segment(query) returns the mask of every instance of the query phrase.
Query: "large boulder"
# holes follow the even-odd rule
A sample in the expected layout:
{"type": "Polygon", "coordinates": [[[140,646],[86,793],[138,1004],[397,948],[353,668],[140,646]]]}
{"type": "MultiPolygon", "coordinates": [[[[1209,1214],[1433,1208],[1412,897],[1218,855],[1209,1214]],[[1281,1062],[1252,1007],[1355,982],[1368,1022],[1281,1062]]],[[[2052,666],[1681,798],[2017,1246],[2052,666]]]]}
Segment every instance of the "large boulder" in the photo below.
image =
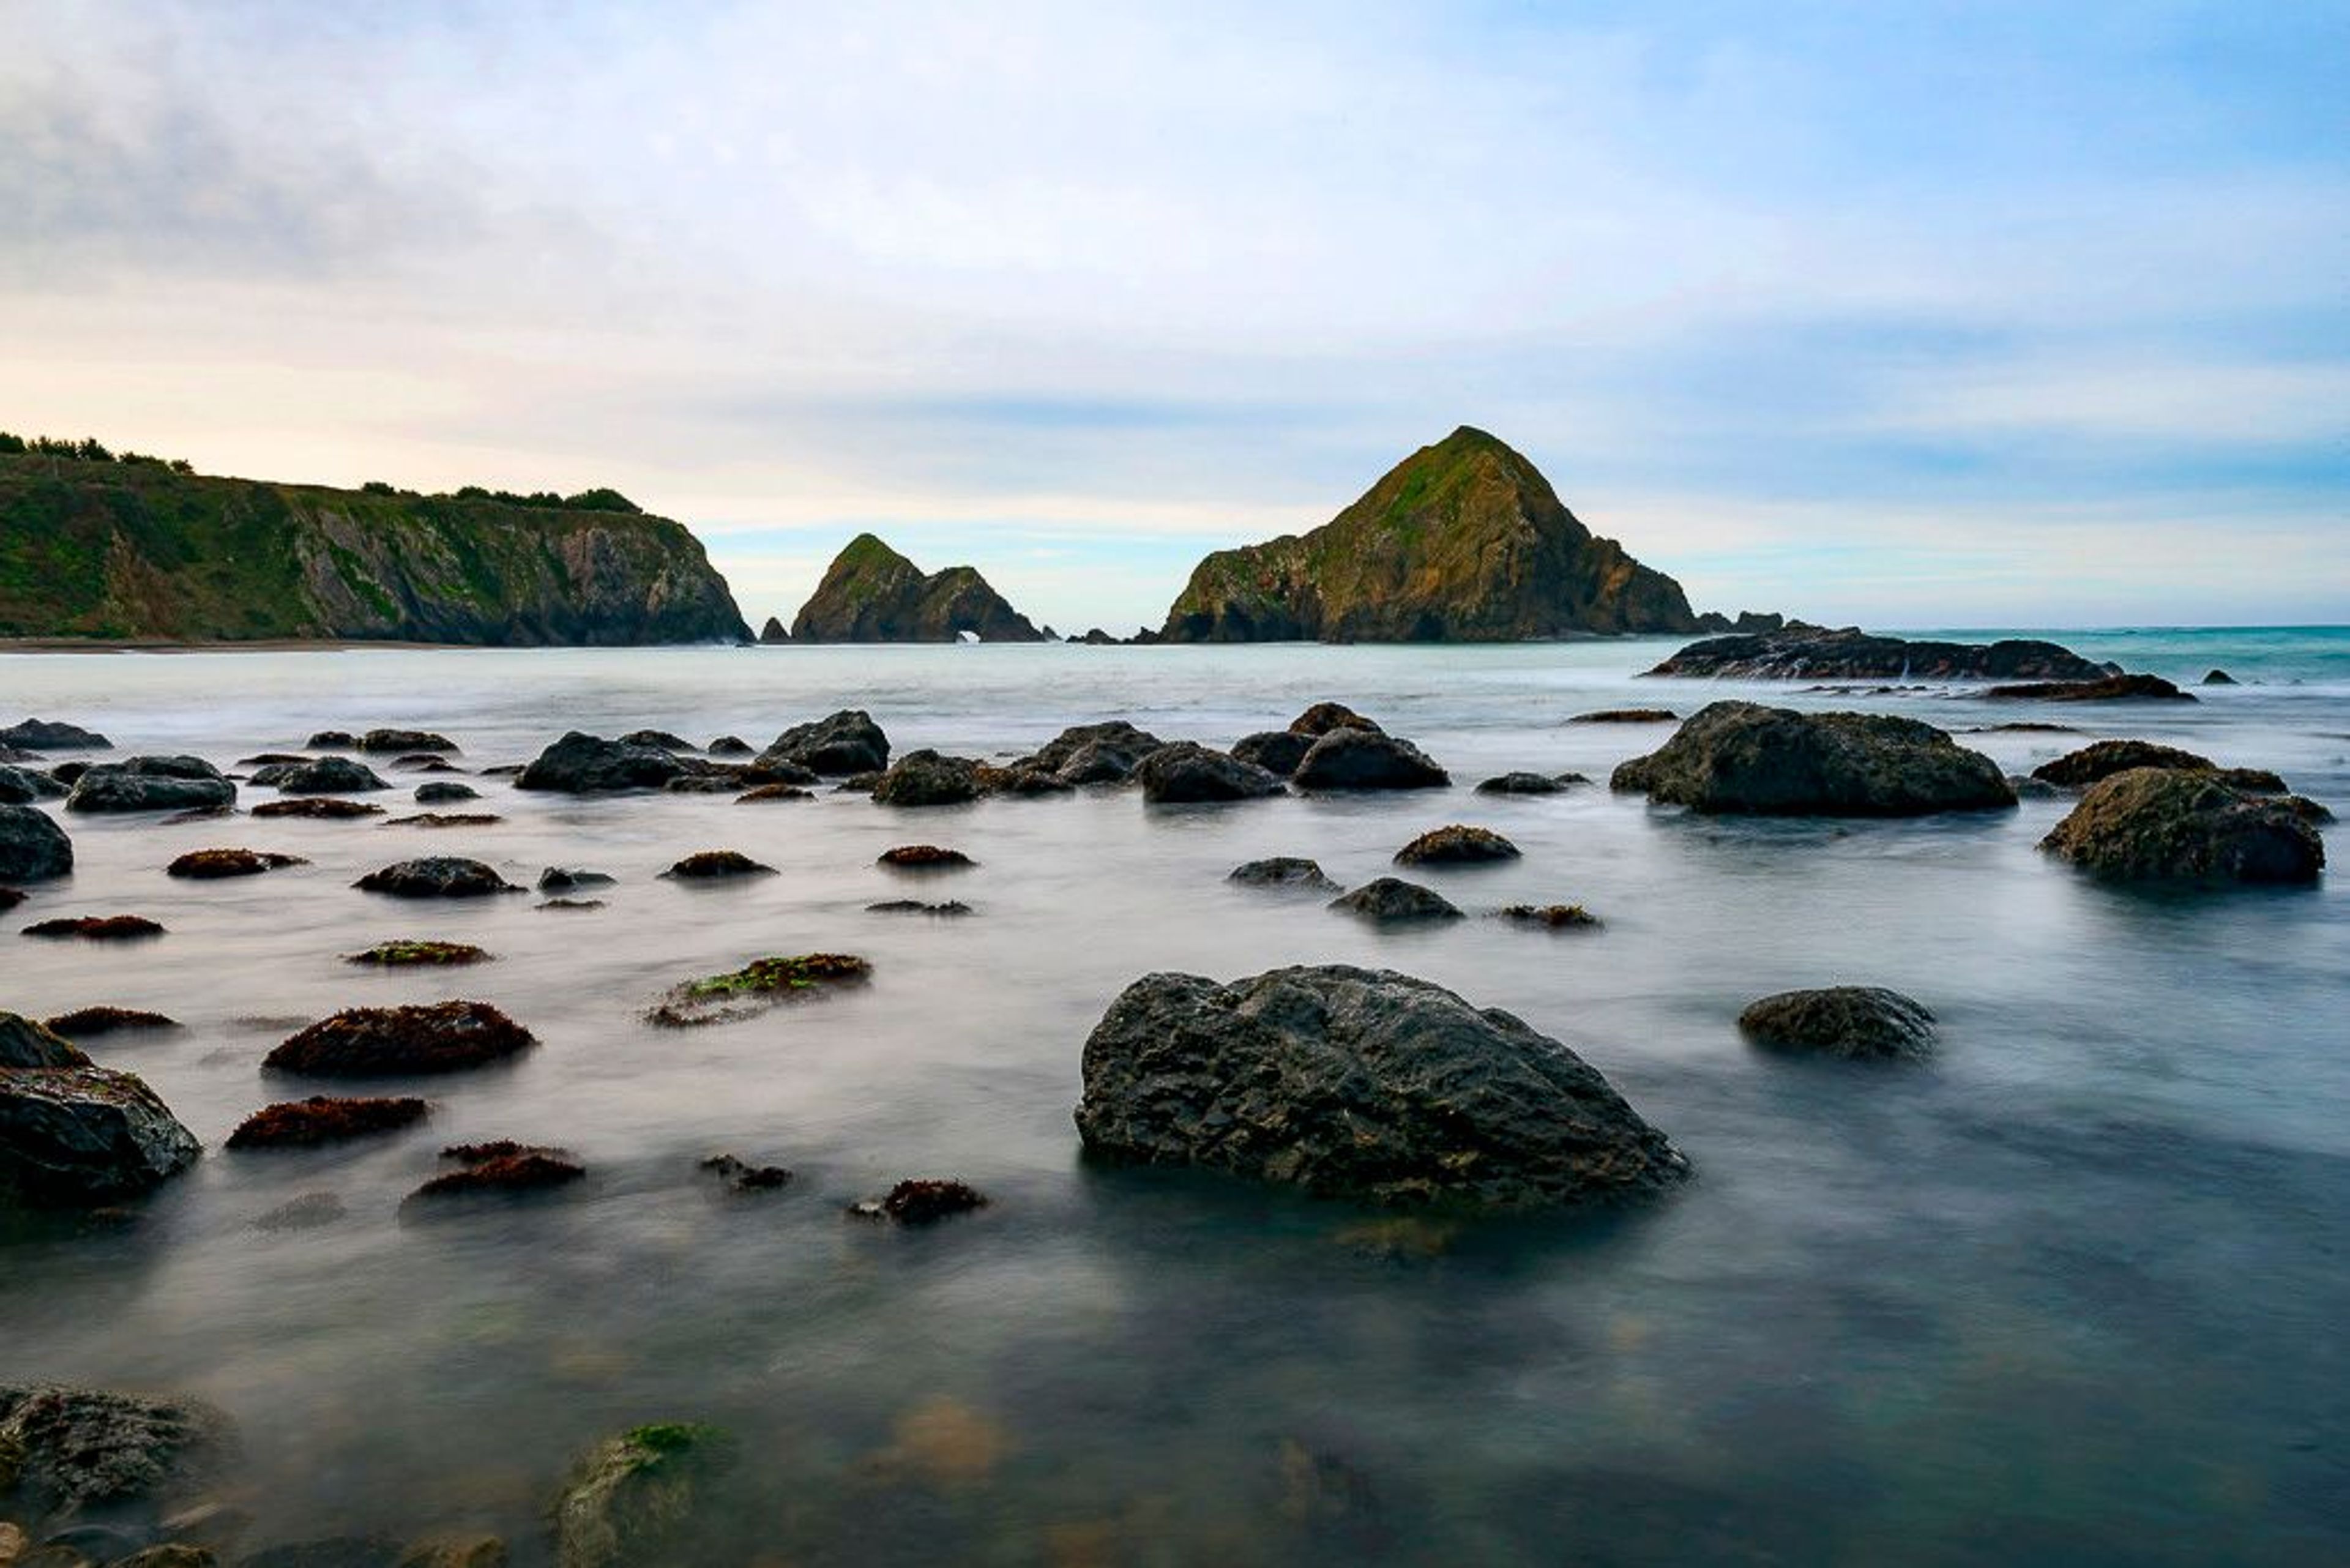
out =
{"type": "Polygon", "coordinates": [[[1114,720],[1069,727],[1037,751],[1012,764],[1013,771],[1049,773],[1072,785],[1119,782],[1129,776],[1143,759],[1169,743],[1125,720],[1114,720]]]}
{"type": "Polygon", "coordinates": [[[931,749],[908,753],[891,765],[872,788],[871,798],[878,803],[904,808],[953,805],[976,799],[983,791],[981,763],[973,760],[944,755],[931,749]]]}
{"type": "Polygon", "coordinates": [[[75,862],[71,839],[47,815],[30,805],[0,805],[0,883],[19,883],[45,880],[70,874],[75,862]]]}
{"type": "Polygon", "coordinates": [[[528,1050],[538,1043],[531,1033],[491,1003],[450,1000],[434,1004],[348,1009],[312,1024],[286,1039],[264,1059],[265,1069],[315,1076],[349,1078],[442,1074],[483,1066],[528,1050]]]}
{"type": "Polygon", "coordinates": [[[691,1543],[695,1515],[710,1482],[732,1466],[736,1448],[726,1433],[706,1426],[666,1423],[639,1427],[600,1443],[578,1462],[552,1509],[556,1568],[625,1568],[636,1564],[697,1561],[691,1543]]]}
{"type": "Polygon", "coordinates": [[[2097,874],[2122,879],[2267,883],[2314,882],[2324,866],[2324,841],[2294,797],[2254,794],[2204,770],[2139,768],[2109,776],[2089,786],[2074,807],[2041,842],[2041,848],[2097,874]]]}
{"type": "Polygon", "coordinates": [[[40,1069],[91,1065],[89,1058],[77,1046],[41,1022],[14,1012],[0,1011],[0,1069],[40,1069]]]}
{"type": "Polygon", "coordinates": [[[1231,754],[1240,760],[1263,768],[1283,778],[1289,778],[1312,747],[1315,738],[1287,730],[1253,732],[1243,737],[1231,747],[1231,754]]]}
{"type": "Polygon", "coordinates": [[[1319,1195],[1377,1202],[1526,1209],[1656,1192],[1687,1175],[1686,1159],[1575,1053],[1501,1010],[1480,1010],[1444,988],[1393,971],[1325,965],[1278,970],[1224,986],[1200,976],[1158,972],[1133,983],[1113,1003],[1087,1043],[1076,1124],[1087,1148],[1101,1156],[1149,1164],[1196,1165],[1301,1188],[1319,1195]]]}
{"type": "Polygon", "coordinates": [[[2123,739],[2096,742],[2034,768],[2033,779],[2068,789],[2081,788],[2132,768],[2151,767],[2208,772],[2230,785],[2254,794],[2286,794],[2285,783],[2275,774],[2263,770],[2221,767],[2206,757],[2177,748],[2142,741],[2123,739]]]}
{"type": "Polygon", "coordinates": [[[65,810],[80,813],[123,813],[198,810],[234,805],[236,787],[209,763],[192,756],[141,756],[119,763],[90,767],[79,774],[66,802],[65,810]]]}
{"type": "Polygon", "coordinates": [[[186,1398],[160,1398],[110,1391],[37,1386],[0,1386],[0,1511],[14,1512],[20,1507],[34,1520],[134,1511],[152,1515],[215,1480],[235,1449],[230,1418],[213,1406],[186,1398]]]}
{"type": "Polygon", "coordinates": [[[1436,828],[1417,836],[1396,853],[1394,862],[1399,865],[1434,865],[1490,863],[1518,858],[1522,853],[1507,837],[1484,827],[1456,824],[1436,828]]]}
{"type": "Polygon", "coordinates": [[[485,863],[463,857],[429,857],[395,863],[368,874],[353,885],[360,889],[404,898],[470,898],[523,891],[485,863]]]}
{"type": "MultiPolygon", "coordinates": [[[[779,764],[789,764],[819,775],[840,775],[881,771],[889,765],[890,744],[882,728],[862,710],[843,710],[821,719],[785,730],[751,764],[752,776],[763,778],[779,764]]],[[[779,782],[807,782],[798,778],[783,778],[779,782]]]]}
{"type": "Polygon", "coordinates": [[[87,1065],[0,1069],[0,1190],[41,1204],[104,1204],[143,1193],[191,1165],[201,1150],[197,1140],[143,1082],[134,1075],[87,1065]]]}
{"type": "Polygon", "coordinates": [[[291,763],[271,764],[255,772],[250,782],[261,786],[275,787],[285,795],[317,795],[366,793],[389,789],[392,786],[367,764],[348,757],[328,756],[291,763]]]}
{"type": "Polygon", "coordinates": [[[60,798],[68,793],[66,786],[47,774],[36,770],[0,764],[0,805],[28,805],[43,799],[60,798]]]}
{"type": "Polygon", "coordinates": [[[1911,1061],[1930,1057],[1934,1048],[1934,1016],[1923,1004],[1901,993],[1879,987],[1839,986],[1782,992],[1758,999],[1742,1011],[1738,1021],[1742,1032],[1757,1044],[1784,1051],[1852,1060],[1911,1061]]]}
{"type": "Polygon", "coordinates": [[[1290,777],[1299,788],[1312,790],[1395,790],[1445,787],[1451,783],[1449,774],[1409,741],[1358,727],[1341,726],[1324,732],[1298,763],[1290,777]]]}
{"type": "Polygon", "coordinates": [[[1462,911],[1433,889],[1393,877],[1380,877],[1330,901],[1328,907],[1378,925],[1463,919],[1462,911]]]}
{"type": "Polygon", "coordinates": [[[68,722],[29,718],[0,731],[0,744],[33,752],[111,749],[112,742],[106,736],[68,722]]]}
{"type": "Polygon", "coordinates": [[[1382,725],[1341,703],[1325,700],[1311,705],[1292,721],[1288,728],[1291,732],[1311,738],[1318,738],[1337,729],[1346,728],[1363,730],[1374,733],[1384,733],[1382,725]]]}
{"type": "Polygon", "coordinates": [[[1265,769],[1188,741],[1163,747],[1145,757],[1135,771],[1147,803],[1162,804],[1226,802],[1263,797],[1285,793],[1282,778],[1265,769]]]}
{"type": "Polygon", "coordinates": [[[1656,803],[1684,805],[1702,813],[1837,816],[1913,816],[1944,812],[2012,807],[2017,798],[1995,762],[1958,745],[1946,732],[1916,720],[1851,712],[1808,713],[1739,701],[1721,701],[1698,711],[1659,752],[1621,763],[1610,781],[1615,791],[1645,793],[1656,803]]]}
{"type": "Polygon", "coordinates": [[[549,745],[516,776],[515,787],[526,790],[579,794],[660,788],[690,771],[686,763],[667,751],[656,747],[610,740],[574,731],[549,745]]]}

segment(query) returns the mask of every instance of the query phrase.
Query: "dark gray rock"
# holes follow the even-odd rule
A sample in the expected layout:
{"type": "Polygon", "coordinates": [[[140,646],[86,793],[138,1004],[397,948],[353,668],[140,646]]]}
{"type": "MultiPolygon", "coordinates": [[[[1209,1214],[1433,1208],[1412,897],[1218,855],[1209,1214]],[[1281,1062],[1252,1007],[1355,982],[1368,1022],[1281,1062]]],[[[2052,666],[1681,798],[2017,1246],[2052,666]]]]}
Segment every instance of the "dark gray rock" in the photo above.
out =
{"type": "Polygon", "coordinates": [[[562,868],[550,867],[543,869],[536,885],[541,892],[569,892],[588,888],[612,886],[616,880],[611,875],[586,868],[562,868]]]}
{"type": "Polygon", "coordinates": [[[74,854],[70,837],[45,813],[31,805],[0,805],[0,883],[26,883],[67,876],[73,870],[74,854]]]}
{"type": "Polygon", "coordinates": [[[760,782],[807,783],[811,780],[768,772],[776,764],[789,763],[824,777],[878,771],[889,767],[890,746],[883,729],[863,711],[844,709],[822,719],[786,729],[761,753],[752,766],[760,782]]]}
{"type": "Polygon", "coordinates": [[[1449,774],[1408,741],[1360,728],[1340,727],[1324,732],[1295,767],[1291,781],[1300,788],[1310,790],[1397,790],[1444,787],[1450,784],[1449,774]]]}
{"type": "Polygon", "coordinates": [[[1192,742],[1167,745],[1145,757],[1134,771],[1147,802],[1157,804],[1213,803],[1259,798],[1284,793],[1285,786],[1275,774],[1192,742]]]}
{"type": "Polygon", "coordinates": [[[1975,645],[1868,635],[1853,627],[1833,630],[1801,625],[1775,631],[1711,638],[1689,645],[1648,671],[1650,675],[1712,678],[1912,680],[1971,680],[2085,681],[2117,672],[2115,666],[2095,663],[2053,642],[2012,639],[1975,645]]]}
{"type": "Polygon", "coordinates": [[[522,891],[520,888],[504,880],[494,868],[478,860],[456,857],[427,857],[396,863],[364,876],[355,886],[360,889],[403,898],[469,898],[522,891]]]}
{"type": "Polygon", "coordinates": [[[68,792],[67,787],[47,774],[37,770],[0,764],[0,805],[28,805],[43,799],[62,798],[68,792]]]}
{"type": "Polygon", "coordinates": [[[14,1012],[0,1011],[0,1069],[36,1069],[89,1066],[89,1058],[78,1047],[41,1022],[14,1012]]]}
{"type": "Polygon", "coordinates": [[[2200,683],[2205,686],[2232,686],[2240,683],[2223,669],[2214,668],[2207,672],[2200,683]]]}
{"type": "Polygon", "coordinates": [[[621,737],[621,743],[649,747],[673,752],[691,752],[695,749],[691,742],[672,732],[653,729],[642,729],[621,737]]]}
{"type": "Polygon", "coordinates": [[[1563,793],[1569,785],[1559,778],[1531,772],[1513,772],[1481,781],[1475,787],[1476,793],[1492,794],[1537,795],[1563,793]]]}
{"type": "Polygon", "coordinates": [[[2152,767],[2209,772],[2233,786],[2255,794],[2286,794],[2283,781],[2270,772],[2247,769],[2221,769],[2211,760],[2181,749],[2137,740],[2119,739],[2096,742],[2034,768],[2033,777],[2067,788],[2080,788],[2133,768],[2152,767]]]}
{"type": "Polygon", "coordinates": [[[1153,974],[1133,983],[1111,1006],[1084,1048],[1084,1092],[1075,1117],[1088,1151],[1122,1161],[1202,1166],[1331,1197],[1389,1204],[1450,1203],[1483,1209],[1527,1209],[1655,1193],[1685,1177],[1688,1162],[1575,1053],[1503,1011],[1480,1010],[1444,988],[1392,971],[1324,965],[1275,971],[1227,985],[1186,974],[1153,974]]]}
{"type": "Polygon", "coordinates": [[[352,732],[335,730],[317,732],[305,742],[307,750],[352,750],[358,747],[358,739],[352,732]]]}
{"type": "Polygon", "coordinates": [[[29,718],[0,731],[0,744],[33,752],[111,749],[112,742],[106,736],[68,722],[29,718]]]}
{"type": "Polygon", "coordinates": [[[0,1071],[0,1193],[13,1192],[34,1203],[63,1205],[106,1204],[145,1192],[192,1163],[201,1150],[196,1139],[142,1081],[130,1074],[91,1066],[47,1067],[0,1071]]]}
{"type": "Polygon", "coordinates": [[[1385,732],[1378,723],[1336,701],[1321,701],[1311,706],[1292,721],[1289,728],[1292,732],[1317,739],[1337,729],[1351,728],[1375,733],[1385,732]]]}
{"type": "Polygon", "coordinates": [[[1421,834],[1399,850],[1393,858],[1398,865],[1444,865],[1485,864],[1519,858],[1522,853],[1507,837],[1484,827],[1451,824],[1421,834]]]}
{"type": "Polygon", "coordinates": [[[1960,746],[1944,732],[1915,720],[1850,712],[1807,713],[1743,702],[1713,702],[1689,720],[1659,752],[1620,764],[1611,779],[1612,789],[1647,794],[1656,803],[1684,805],[1702,813],[1838,816],[1912,816],[1945,812],[2012,807],[2016,796],[1991,758],[1960,746]]]}
{"type": "Polygon", "coordinates": [[[1012,764],[1013,769],[1051,774],[1073,785],[1121,782],[1131,774],[1142,759],[1170,743],[1122,719],[1069,727],[1037,751],[1012,764]]]}
{"type": "Polygon", "coordinates": [[[585,794],[660,788],[689,771],[685,763],[664,750],[571,732],[543,751],[515,779],[516,788],[557,793],[585,794]]]}
{"type": "Polygon", "coordinates": [[[1877,987],[1840,986],[1780,992],[1755,1001],[1741,1012],[1739,1028],[1756,1044],[1782,1050],[1854,1060],[1923,1060],[1932,1055],[1935,1046],[1934,1016],[1924,1005],[1898,992],[1877,987]]]}
{"type": "Polygon", "coordinates": [[[1248,886],[1278,888],[1316,891],[1334,890],[1339,886],[1325,873],[1316,861],[1309,858],[1291,857],[1276,857],[1247,862],[1228,874],[1228,880],[1248,886]]]}
{"type": "Polygon", "coordinates": [[[79,813],[125,813],[197,810],[234,805],[236,788],[208,763],[192,756],[141,756],[119,763],[88,767],[74,781],[64,809],[79,813]]]}
{"type": "Polygon", "coordinates": [[[1283,778],[1291,776],[1314,743],[1315,737],[1285,730],[1257,732],[1245,736],[1232,746],[1231,753],[1233,757],[1263,768],[1283,778]]]}
{"type": "Polygon", "coordinates": [[[1331,901],[1328,907],[1381,925],[1464,919],[1460,909],[1432,889],[1392,877],[1381,877],[1331,901]]]}
{"type": "Polygon", "coordinates": [[[14,1492],[36,1521],[85,1511],[138,1509],[151,1514],[216,1479],[234,1451],[234,1426],[223,1412],[200,1401],[50,1386],[0,1386],[0,1455],[16,1455],[14,1492]]]}
{"type": "Polygon", "coordinates": [[[2040,848],[2099,875],[2122,880],[2307,884],[2317,879],[2324,865],[2324,841],[2298,797],[2252,793],[2204,770],[2139,768],[2111,775],[2089,786],[2071,813],[2041,841],[2040,848]]]}
{"type": "Polygon", "coordinates": [[[250,780],[254,784],[276,788],[284,795],[348,794],[387,790],[392,786],[371,768],[351,757],[328,756],[290,763],[271,764],[255,772],[250,780]]]}
{"type": "Polygon", "coordinates": [[[710,754],[714,756],[746,757],[755,755],[756,749],[739,737],[730,734],[715,737],[706,749],[710,754]]]}
{"type": "Polygon", "coordinates": [[[459,803],[481,798],[479,792],[469,784],[441,781],[423,784],[414,788],[413,798],[417,804],[430,805],[459,803]]]}
{"type": "Polygon", "coordinates": [[[921,807],[953,805],[973,800],[983,793],[981,764],[974,760],[943,755],[932,750],[925,749],[907,754],[889,766],[871,790],[871,798],[879,804],[904,807],[921,807]]]}
{"type": "Polygon", "coordinates": [[[456,753],[459,749],[452,741],[434,732],[396,728],[378,728],[366,732],[358,739],[358,749],[363,752],[378,753],[456,753]]]}

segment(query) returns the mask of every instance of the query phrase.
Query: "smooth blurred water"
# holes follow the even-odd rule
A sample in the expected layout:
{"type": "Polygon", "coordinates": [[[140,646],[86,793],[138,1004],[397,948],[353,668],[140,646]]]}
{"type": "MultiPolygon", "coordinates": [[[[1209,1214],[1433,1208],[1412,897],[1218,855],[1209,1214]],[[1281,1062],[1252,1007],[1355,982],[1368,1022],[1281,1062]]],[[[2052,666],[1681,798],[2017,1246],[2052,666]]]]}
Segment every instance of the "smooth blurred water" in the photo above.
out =
{"type": "MultiPolygon", "coordinates": [[[[189,1030],[96,1043],[99,1060],[143,1073],[209,1147],[128,1230],[28,1232],[0,1243],[0,1376],[190,1391],[228,1407],[244,1428],[255,1539],[489,1527],[536,1561],[539,1511],[573,1454],[612,1428],[652,1419],[716,1420],[745,1438],[706,1562],[2316,1563],[2350,1558],[2350,909],[2337,889],[2156,895],[2098,887],[2033,851],[2063,805],[1915,824],[1706,821],[1588,788],[1534,800],[1473,796],[1467,785],[1511,767],[1606,774],[1670,729],[1565,723],[1587,709],[1744,697],[1918,714],[1955,731],[2026,717],[2182,743],[2350,811],[2350,633],[2323,630],[2062,634],[2078,649],[2190,681],[2218,664],[2247,681],[2189,704],[2019,711],[1952,688],[1877,696],[1636,680],[1671,644],[1634,641],[1495,648],[831,649],[0,657],[0,719],[35,712],[225,763],[324,729],[413,723],[453,735],[469,769],[523,760],[567,728],[770,737],[841,705],[868,708],[903,749],[1008,754],[1096,718],[1222,744],[1334,697],[1417,739],[1455,774],[1451,793],[1155,810],[1120,791],[896,814],[855,796],[743,806],[723,797],[550,798],[478,780],[502,826],[438,832],[371,824],[71,818],[80,868],[15,914],[144,912],[171,934],[133,949],[0,940],[0,1005],[37,1015],[102,1001],[169,1012],[189,1030]],[[1070,1119],[1084,1036],[1119,988],[1153,969],[1233,976],[1319,961],[1393,966],[1515,1012],[1580,1051],[1690,1156],[1700,1176],[1678,1196],[1630,1212],[1431,1228],[1211,1179],[1084,1166],[1070,1119]],[[313,1154],[229,1154],[219,1142],[253,1108],[329,1086],[264,1078],[259,1058],[292,1028],[339,1007],[454,995],[496,1002],[544,1041],[516,1066],[425,1084],[436,1114],[414,1132],[313,1154]],[[1352,886],[1419,831],[1452,820],[1492,826],[1526,851],[1504,867],[1424,873],[1464,908],[1580,900],[1607,921],[1596,933],[1528,932],[1489,919],[1399,935],[1222,877],[1257,855],[1308,854],[1352,886]],[[1862,1072],[1757,1056],[1731,1021],[1762,992],[1846,980],[1903,988],[1941,1016],[1942,1058],[1920,1072],[1862,1072]],[[639,1020],[664,986],[759,955],[816,950],[869,956],[870,988],[720,1029],[667,1033],[639,1020]],[[544,1200],[402,1223],[398,1206],[447,1143],[506,1136],[577,1150],[591,1179],[544,1200]],[[482,856],[523,882],[551,863],[614,872],[605,910],[393,903],[350,889],[366,869],[435,850],[482,856]],[[981,1215],[910,1233],[847,1220],[841,1206],[910,1175],[960,1175],[994,1198],[981,1215]],[[336,957],[394,935],[479,941],[500,960],[471,971],[369,973],[336,957]],[[161,867],[183,849],[233,843],[303,854],[312,866],[226,884],[171,881],[161,867]],[[738,847],[782,874],[712,889],[657,878],[681,854],[738,847]],[[722,1194],[694,1167],[722,1148],[800,1173],[780,1195],[722,1194]],[[873,865],[883,847],[922,840],[964,848],[979,869],[917,879],[873,865]],[[339,1194],[348,1217],[314,1231],[258,1231],[255,1217],[314,1190],[339,1194]],[[905,896],[970,900],[959,922],[868,915],[868,902],[905,896]]],[[[2018,772],[2085,737],[1990,733],[1968,738],[2018,772]]]]}

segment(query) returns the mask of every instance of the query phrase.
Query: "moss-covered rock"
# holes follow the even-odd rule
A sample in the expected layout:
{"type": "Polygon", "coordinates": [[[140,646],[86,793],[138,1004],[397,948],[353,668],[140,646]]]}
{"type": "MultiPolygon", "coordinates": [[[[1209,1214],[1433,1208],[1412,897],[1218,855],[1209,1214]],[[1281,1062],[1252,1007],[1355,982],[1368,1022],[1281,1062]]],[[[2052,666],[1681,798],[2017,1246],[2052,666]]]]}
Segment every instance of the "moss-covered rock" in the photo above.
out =
{"type": "Polygon", "coordinates": [[[813,953],[795,956],[760,958],[736,971],[682,982],[672,989],[648,1014],[649,1021],[667,1027],[688,1027],[733,1021],[754,1015],[783,1002],[808,998],[868,980],[873,968],[868,961],[849,954],[813,953]]]}
{"type": "Polygon", "coordinates": [[[493,955],[477,945],[431,940],[390,940],[359,952],[344,955],[344,961],[355,964],[392,968],[459,966],[491,961],[493,955]]]}
{"type": "Polygon", "coordinates": [[[2110,776],[2088,787],[2073,811],[2043,839],[2040,848],[2106,877],[2141,881],[2304,883],[2318,879],[2325,861],[2323,839],[2295,797],[2257,794],[2235,787],[2212,771],[2139,767],[2110,776]]]}
{"type": "Polygon", "coordinates": [[[310,1147],[400,1130],[421,1122],[429,1114],[428,1102],[417,1097],[349,1097],[313,1096],[305,1100],[271,1105],[247,1117],[230,1136],[225,1145],[232,1149],[310,1147]]]}
{"type": "Polygon", "coordinates": [[[691,1562],[693,1517],[711,1481],[733,1467],[737,1449],[731,1436],[717,1428],[691,1423],[660,1423],[638,1427],[601,1442],[579,1460],[551,1509],[557,1568],[631,1568],[638,1564],[691,1562]]]}

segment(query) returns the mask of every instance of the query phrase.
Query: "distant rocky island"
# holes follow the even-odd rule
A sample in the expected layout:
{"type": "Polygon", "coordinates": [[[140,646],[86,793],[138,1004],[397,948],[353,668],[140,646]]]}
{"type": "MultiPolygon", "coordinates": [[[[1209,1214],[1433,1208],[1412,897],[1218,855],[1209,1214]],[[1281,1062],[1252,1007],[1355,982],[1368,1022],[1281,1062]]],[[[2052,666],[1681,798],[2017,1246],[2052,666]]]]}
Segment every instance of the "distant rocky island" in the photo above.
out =
{"type": "Polygon", "coordinates": [[[1635,560],[1616,541],[1596,536],[1571,513],[1533,462],[1488,432],[1464,426],[1399,463],[1329,523],[1307,533],[1211,554],[1200,564],[1170,611],[1160,638],[1183,643],[1290,640],[1418,642],[1513,640],[1586,635],[1776,629],[1783,622],[1776,615],[1699,616],[1676,580],[1635,560]]]}
{"type": "Polygon", "coordinates": [[[379,640],[505,646],[616,645],[748,640],[750,635],[726,584],[686,527],[644,513],[612,490],[525,496],[469,487],[452,494],[422,494],[377,483],[357,490],[197,475],[185,464],[109,452],[94,441],[70,443],[0,435],[0,637],[159,641],[379,640]]]}
{"type": "MultiPolygon", "coordinates": [[[[835,557],[818,587],[795,617],[787,635],[791,642],[954,642],[967,633],[983,641],[1034,642],[1046,640],[1045,634],[998,594],[974,567],[955,565],[928,575],[874,535],[859,534],[835,557]]],[[[762,641],[782,641],[772,620],[762,641]]]]}

